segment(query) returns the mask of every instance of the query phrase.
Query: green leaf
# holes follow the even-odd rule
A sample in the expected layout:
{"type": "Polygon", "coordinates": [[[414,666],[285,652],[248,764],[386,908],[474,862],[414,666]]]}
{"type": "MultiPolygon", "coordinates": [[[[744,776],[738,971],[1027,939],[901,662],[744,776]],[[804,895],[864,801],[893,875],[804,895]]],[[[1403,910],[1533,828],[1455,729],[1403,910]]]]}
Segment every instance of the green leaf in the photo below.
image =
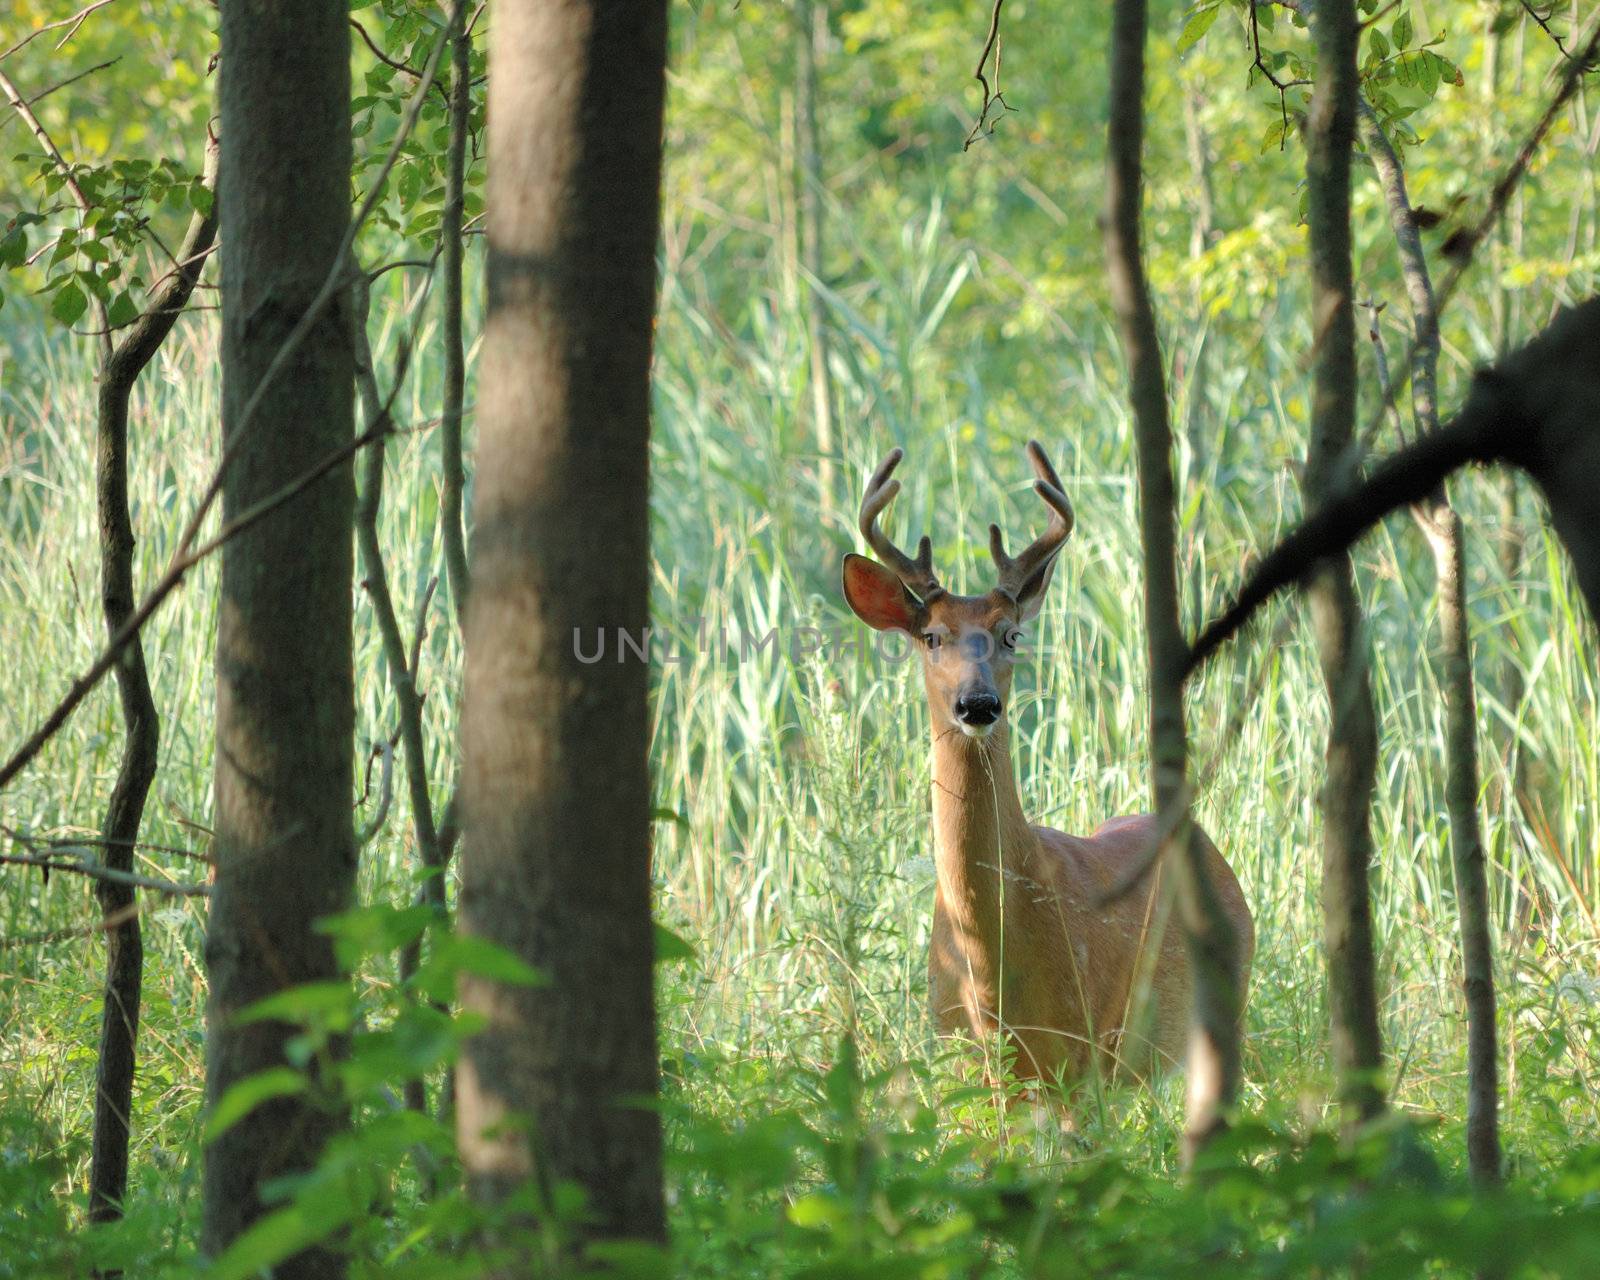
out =
{"type": "Polygon", "coordinates": [[[669,821],[686,830],[690,828],[687,817],[679,811],[666,807],[656,807],[652,809],[651,816],[653,821],[669,821]]]}
{"type": "Polygon", "coordinates": [[[204,1273],[206,1280],[254,1280],[259,1276],[269,1274],[275,1265],[328,1236],[349,1218],[349,1213],[334,1199],[330,1204],[319,1206],[312,1202],[297,1202],[256,1221],[226,1249],[204,1273]]]}
{"type": "Polygon", "coordinates": [[[696,955],[694,947],[678,934],[656,922],[654,926],[655,942],[655,963],[671,963],[693,960],[696,955]]]}
{"type": "Polygon", "coordinates": [[[187,192],[188,202],[191,208],[203,216],[211,214],[214,202],[214,194],[198,176],[190,184],[187,192]]]}
{"type": "Polygon", "coordinates": [[[132,323],[139,317],[139,311],[126,290],[122,290],[115,297],[109,307],[107,320],[111,327],[122,327],[132,323]]]}
{"type": "Polygon", "coordinates": [[[1200,9],[1191,14],[1184,26],[1177,43],[1177,52],[1181,55],[1194,46],[1209,30],[1216,20],[1220,9],[1217,4],[1200,9]]]}
{"type": "Polygon", "coordinates": [[[1405,49],[1409,47],[1413,36],[1413,26],[1409,11],[1403,10],[1391,26],[1390,32],[1392,41],[1396,48],[1405,49]]]}
{"type": "Polygon", "coordinates": [[[1369,34],[1369,48],[1380,59],[1386,59],[1391,51],[1389,40],[1379,28],[1372,27],[1369,34]]]}
{"type": "Polygon", "coordinates": [[[224,1133],[264,1102],[276,1098],[299,1094],[306,1090],[307,1082],[304,1075],[288,1067],[276,1067],[259,1072],[230,1086],[206,1118],[202,1142],[209,1144],[224,1133]]]}
{"type": "Polygon", "coordinates": [[[23,266],[27,256],[27,236],[25,225],[19,221],[0,240],[0,265],[10,268],[23,266]]]}
{"type": "Polygon", "coordinates": [[[336,954],[345,968],[354,968],[359,961],[370,955],[399,950],[416,941],[436,917],[433,907],[420,904],[402,907],[379,903],[320,919],[313,925],[316,932],[334,936],[336,954]]]}
{"type": "Polygon", "coordinates": [[[56,293],[51,306],[52,315],[62,324],[70,327],[80,319],[87,308],[88,300],[84,292],[76,283],[68,282],[56,293]]]}
{"type": "Polygon", "coordinates": [[[1438,65],[1434,55],[1425,51],[1417,55],[1417,70],[1420,87],[1431,97],[1437,93],[1440,81],[1438,65]]]}
{"type": "Polygon", "coordinates": [[[447,1000],[452,996],[457,976],[464,973],[510,985],[528,987],[545,985],[549,980],[541,972],[504,947],[478,936],[454,934],[441,939],[411,981],[417,990],[432,999],[447,1000]]]}
{"type": "Polygon", "coordinates": [[[264,1021],[279,1021],[301,1024],[311,1023],[347,1025],[353,1020],[355,1009],[354,995],[348,982],[325,981],[302,984],[270,995],[240,1010],[234,1017],[234,1025],[246,1025],[264,1021]]]}

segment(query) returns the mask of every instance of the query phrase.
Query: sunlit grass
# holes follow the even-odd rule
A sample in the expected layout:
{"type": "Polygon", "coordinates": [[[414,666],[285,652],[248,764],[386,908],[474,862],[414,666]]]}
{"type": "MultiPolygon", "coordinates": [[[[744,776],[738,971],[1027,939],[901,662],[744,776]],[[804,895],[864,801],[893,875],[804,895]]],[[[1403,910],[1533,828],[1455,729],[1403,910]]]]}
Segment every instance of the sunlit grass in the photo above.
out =
{"type": "MultiPolygon", "coordinates": [[[[1064,475],[1079,518],[1017,687],[1013,749],[1026,810],[1037,819],[1077,833],[1145,805],[1144,687],[1135,490],[1114,347],[1095,329],[1040,352],[1060,370],[1060,403],[1034,407],[987,381],[982,349],[943,336],[948,296],[974,284],[931,209],[837,306],[838,492],[820,493],[804,415],[805,328],[777,267],[740,316],[715,315],[697,276],[665,280],[657,362],[654,502],[656,670],[652,749],[659,809],[655,852],[660,916],[696,946],[696,963],[664,971],[661,1043],[674,1099],[732,1120],[808,1094],[849,1032],[872,1071],[912,1064],[903,1087],[964,1131],[994,1134],[1048,1164],[1107,1144],[1157,1169],[1171,1164],[1182,1102],[1175,1082],[1151,1096],[1116,1089],[1082,1099],[1074,1137],[1012,1125],[965,1063],[932,1043],[923,1004],[931,889],[926,712],[913,668],[836,650],[796,658],[788,647],[804,626],[860,637],[836,594],[839,555],[853,546],[854,485],[891,443],[908,448],[895,528],[929,531],[947,579],[976,590],[989,572],[984,529],[998,519],[1015,542],[1041,515],[1023,482],[1022,442],[1041,437],[1064,475]],[[778,643],[742,658],[741,641],[777,629],[778,643]]],[[[1532,514],[1525,574],[1507,583],[1487,545],[1494,498],[1480,475],[1455,482],[1469,521],[1470,583],[1482,692],[1483,797],[1504,1001],[1508,1149],[1530,1161],[1600,1129],[1588,1081],[1598,1073],[1594,1003],[1597,766],[1594,637],[1552,541],[1532,514]],[[1528,762],[1537,821],[1518,810],[1510,783],[1518,757],[1528,762]],[[1507,662],[1523,672],[1526,701],[1510,708],[1498,696],[1507,662]]],[[[1319,938],[1317,789],[1326,717],[1314,656],[1297,621],[1268,646],[1284,604],[1202,676],[1190,700],[1195,760],[1211,776],[1197,810],[1243,880],[1260,938],[1248,1020],[1246,1104],[1299,1127],[1329,1118],[1319,938]],[[1234,738],[1223,730],[1250,687],[1257,692],[1234,738]]],[[[1375,888],[1385,1023],[1397,1103],[1459,1122],[1465,1059],[1427,558],[1409,524],[1398,518],[1358,551],[1382,729],[1375,888]]],[[[0,386],[0,602],[7,666],[0,744],[19,742],[102,643],[92,494],[92,373],[84,347],[39,339],[0,386]]],[[[1290,325],[1252,346],[1213,337],[1209,436],[1181,454],[1183,568],[1191,612],[1215,608],[1251,553],[1297,517],[1299,333],[1290,325]]],[[[0,1095],[68,1144],[71,1187],[83,1185],[101,958],[92,937],[23,944],[23,936],[89,926],[96,913],[84,883],[8,870],[0,884],[6,980],[0,988],[0,1095]]],[[[203,910],[194,900],[149,901],[146,912],[146,1010],[133,1159],[150,1189],[192,1206],[194,1182],[159,1173],[195,1140],[200,1106],[203,910]]],[[[188,319],[145,377],[135,401],[133,500],[142,583],[162,568],[216,454],[218,401],[214,327],[188,319]]],[[[200,567],[145,633],[162,725],[161,766],[144,829],[151,843],[204,850],[210,814],[215,563],[200,567]]],[[[407,628],[443,562],[438,527],[437,353],[425,329],[392,444],[381,528],[400,617],[407,628]]],[[[0,802],[4,823],[43,834],[94,830],[114,773],[119,725],[110,686],[100,690],[0,802]]],[[[461,639],[442,583],[428,606],[422,674],[435,805],[452,791],[461,639]]],[[[358,749],[392,735],[395,713],[366,599],[357,586],[358,749]]],[[[385,827],[363,853],[362,893],[399,900],[408,894],[413,860],[403,787],[385,827]]],[[[140,869],[189,880],[195,863],[150,851],[140,869]]],[[[375,320],[374,345],[393,355],[396,322],[375,320]]],[[[401,313],[393,293],[374,317],[401,313]]]]}

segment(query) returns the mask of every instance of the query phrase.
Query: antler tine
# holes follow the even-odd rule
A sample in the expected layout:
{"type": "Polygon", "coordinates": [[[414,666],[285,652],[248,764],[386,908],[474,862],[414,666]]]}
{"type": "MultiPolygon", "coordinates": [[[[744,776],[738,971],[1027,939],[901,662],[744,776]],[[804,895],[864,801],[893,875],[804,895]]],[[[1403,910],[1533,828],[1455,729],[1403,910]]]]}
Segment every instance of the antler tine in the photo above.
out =
{"type": "Polygon", "coordinates": [[[900,482],[890,477],[905,454],[897,446],[887,454],[868,482],[859,517],[860,533],[881,561],[895,572],[907,588],[925,602],[943,591],[932,569],[931,539],[925,535],[920,539],[917,558],[913,559],[897,548],[877,525],[878,517],[900,491],[900,482]]]}
{"type": "Polygon", "coordinates": [[[999,570],[999,589],[1015,599],[1033,576],[1053,559],[1070,535],[1075,522],[1074,511],[1058,476],[1038,441],[1028,441],[1027,455],[1037,477],[1033,487],[1051,510],[1051,519],[1045,531],[1014,559],[1006,554],[999,525],[990,525],[990,544],[991,554],[999,570]]]}

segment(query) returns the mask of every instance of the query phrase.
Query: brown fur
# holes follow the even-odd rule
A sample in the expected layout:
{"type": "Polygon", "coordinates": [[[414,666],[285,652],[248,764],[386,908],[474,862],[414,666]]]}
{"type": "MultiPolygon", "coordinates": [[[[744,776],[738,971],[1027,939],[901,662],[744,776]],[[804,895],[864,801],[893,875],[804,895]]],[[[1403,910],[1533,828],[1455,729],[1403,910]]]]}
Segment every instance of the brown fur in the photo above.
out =
{"type": "MultiPolygon", "coordinates": [[[[1087,838],[1029,824],[1018,797],[1003,712],[1012,677],[1013,653],[1006,641],[1037,611],[1050,574],[1044,572],[1019,603],[1001,590],[970,598],[941,592],[924,604],[909,596],[886,600],[881,566],[851,556],[845,568],[845,593],[860,616],[874,626],[897,626],[940,641],[920,649],[933,733],[932,801],[937,885],[929,962],[932,1010],[939,1032],[987,1039],[1002,1031],[1013,1052],[1012,1071],[1021,1079],[1070,1082],[1093,1070],[1144,1080],[1184,1059],[1191,995],[1189,958],[1176,919],[1168,924],[1159,887],[1161,871],[1148,872],[1118,901],[1101,905],[1101,897],[1145,857],[1156,827],[1151,815],[1113,818],[1087,838]],[[976,691],[999,694],[1003,715],[986,737],[966,736],[954,712],[958,697],[976,691]]],[[[1239,884],[1214,844],[1201,832],[1217,892],[1241,939],[1241,991],[1247,982],[1254,943],[1253,923],[1239,884]]]]}

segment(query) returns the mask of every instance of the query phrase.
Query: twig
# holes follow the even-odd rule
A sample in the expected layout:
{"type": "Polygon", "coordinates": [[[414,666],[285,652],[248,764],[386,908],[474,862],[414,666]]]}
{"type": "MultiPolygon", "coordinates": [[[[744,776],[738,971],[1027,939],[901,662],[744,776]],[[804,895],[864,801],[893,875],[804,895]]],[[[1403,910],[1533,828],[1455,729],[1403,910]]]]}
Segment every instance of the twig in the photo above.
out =
{"type": "Polygon", "coordinates": [[[90,67],[35,94],[28,99],[26,105],[30,107],[59,90],[68,86],[96,72],[109,68],[121,60],[120,55],[90,67]]]}
{"type": "Polygon", "coordinates": [[[433,269],[437,255],[426,259],[401,259],[388,262],[365,273],[366,278],[369,284],[374,282],[389,271],[404,268],[429,270],[433,269]]]}
{"type": "Polygon", "coordinates": [[[1286,96],[1289,89],[1310,84],[1307,80],[1280,81],[1273,71],[1269,69],[1262,58],[1257,12],[1261,0],[1249,0],[1248,8],[1250,25],[1251,47],[1253,55],[1251,70],[1258,69],[1279,93],[1283,131],[1280,140],[1280,151],[1286,147],[1289,125],[1286,96]]]}
{"type": "MultiPolygon", "coordinates": [[[[104,866],[95,861],[90,850],[81,850],[82,858],[73,860],[36,855],[0,854],[0,863],[39,868],[82,875],[96,880],[180,896],[203,896],[211,894],[210,884],[172,881],[146,877],[104,866]]],[[[110,928],[109,917],[100,923],[102,928],[110,928]]],[[[61,852],[79,852],[68,847],[61,852]]]]}
{"type": "Polygon", "coordinates": [[[372,841],[383,828],[386,822],[392,798],[392,782],[394,751],[393,743],[386,740],[374,746],[371,757],[381,759],[381,765],[378,806],[376,812],[368,824],[356,833],[355,842],[357,850],[363,848],[372,841]]]}
{"type": "Polygon", "coordinates": [[[420,661],[421,647],[427,635],[427,617],[429,606],[439,581],[437,574],[431,575],[419,601],[414,625],[408,665],[413,684],[417,683],[420,671],[420,661]]]}
{"type": "Polygon", "coordinates": [[[0,939],[0,951],[31,945],[45,945],[95,936],[118,927],[142,913],[143,900],[137,901],[118,913],[115,917],[101,920],[87,926],[22,935],[0,939]]]}
{"type": "Polygon", "coordinates": [[[48,156],[62,174],[67,187],[82,212],[90,212],[91,205],[70,166],[30,107],[28,99],[24,98],[14,83],[4,72],[0,72],[0,90],[44,148],[48,156]]]}
{"type": "Polygon", "coordinates": [[[1001,11],[1005,0],[994,0],[988,33],[972,76],[980,83],[983,94],[979,116],[964,141],[963,150],[968,150],[981,134],[993,135],[996,121],[989,121],[989,112],[997,105],[1003,111],[1015,111],[1005,102],[1000,84],[1001,11]],[[995,61],[993,90],[984,71],[992,51],[995,61]]]}
{"type": "Polygon", "coordinates": [[[25,37],[0,54],[0,62],[20,51],[34,40],[47,33],[65,26],[70,26],[71,30],[55,45],[57,52],[71,40],[88,16],[99,9],[115,2],[115,0],[96,0],[71,16],[46,24],[25,37]]]}
{"type": "Polygon", "coordinates": [[[1521,6],[1525,12],[1544,32],[1551,40],[1563,57],[1570,59],[1574,56],[1568,50],[1563,38],[1554,31],[1549,22],[1549,14],[1541,15],[1533,3],[1528,0],[1520,0],[1521,6]]]}
{"type": "Polygon", "coordinates": [[[197,860],[210,865],[214,864],[214,858],[209,854],[195,850],[143,841],[107,837],[95,834],[82,834],[69,837],[55,836],[42,836],[18,830],[0,823],[0,834],[35,852],[41,849],[58,850],[89,846],[123,846],[197,860]]]}

